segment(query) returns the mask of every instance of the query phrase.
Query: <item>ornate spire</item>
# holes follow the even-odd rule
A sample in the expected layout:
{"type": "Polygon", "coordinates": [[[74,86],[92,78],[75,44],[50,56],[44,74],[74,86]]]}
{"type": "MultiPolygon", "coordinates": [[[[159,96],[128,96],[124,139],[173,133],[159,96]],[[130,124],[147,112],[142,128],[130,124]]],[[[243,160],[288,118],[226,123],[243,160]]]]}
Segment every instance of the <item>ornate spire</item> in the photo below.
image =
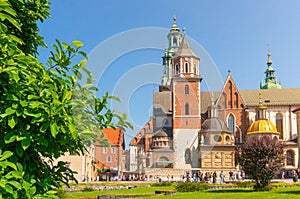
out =
{"type": "Polygon", "coordinates": [[[176,22],[177,19],[175,15],[173,18],[173,21],[172,30],[178,31],[179,29],[176,22]]]}
{"type": "Polygon", "coordinates": [[[268,50],[267,57],[268,55],[267,64],[269,67],[272,63],[272,61],[270,57],[271,55],[270,50],[268,50]]]}
{"type": "Polygon", "coordinates": [[[265,79],[260,85],[260,89],[264,89],[277,88],[281,89],[281,84],[280,82],[276,80],[275,73],[275,71],[272,66],[272,63],[270,50],[268,50],[267,57],[267,68],[265,72],[265,79]]]}

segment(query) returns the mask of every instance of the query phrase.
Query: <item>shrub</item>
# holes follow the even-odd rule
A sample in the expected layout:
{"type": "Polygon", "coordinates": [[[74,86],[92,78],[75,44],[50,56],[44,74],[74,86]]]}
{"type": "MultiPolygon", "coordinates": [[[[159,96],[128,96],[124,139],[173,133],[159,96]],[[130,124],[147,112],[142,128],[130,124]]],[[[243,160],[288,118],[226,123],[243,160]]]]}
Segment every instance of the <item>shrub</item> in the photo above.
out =
{"type": "Polygon", "coordinates": [[[208,185],[204,183],[200,183],[184,182],[179,182],[178,184],[177,182],[176,188],[175,186],[176,191],[181,192],[191,192],[207,190],[208,189],[208,185]]]}
{"type": "Polygon", "coordinates": [[[251,181],[245,181],[241,182],[233,182],[233,185],[234,183],[237,187],[242,188],[253,188],[254,187],[254,183],[251,181]]]}
{"type": "Polygon", "coordinates": [[[174,185],[173,184],[172,182],[167,182],[163,181],[165,182],[152,183],[151,186],[154,187],[170,186],[174,185]]]}
{"type": "Polygon", "coordinates": [[[84,187],[82,190],[82,192],[90,192],[95,190],[91,187],[84,187]]]}

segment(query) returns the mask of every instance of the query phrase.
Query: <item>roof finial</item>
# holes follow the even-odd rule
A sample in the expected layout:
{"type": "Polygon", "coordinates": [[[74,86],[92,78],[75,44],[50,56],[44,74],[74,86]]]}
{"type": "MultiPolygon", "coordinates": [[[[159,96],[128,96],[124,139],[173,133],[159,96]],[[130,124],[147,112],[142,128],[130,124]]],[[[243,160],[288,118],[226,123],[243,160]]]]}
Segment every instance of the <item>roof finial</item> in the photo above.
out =
{"type": "Polygon", "coordinates": [[[262,93],[261,89],[259,92],[259,105],[261,106],[263,102],[262,93]]]}
{"type": "Polygon", "coordinates": [[[232,70],[228,69],[228,76],[231,75],[231,71],[232,70]]]}
{"type": "Polygon", "coordinates": [[[213,106],[214,104],[214,91],[212,91],[211,94],[211,102],[213,106]]]}
{"type": "MultiPolygon", "coordinates": [[[[272,64],[272,61],[270,57],[271,55],[270,50],[268,49],[267,57],[268,55],[267,64],[268,66],[272,64]]],[[[267,44],[268,47],[269,48],[269,44],[267,44]]]]}

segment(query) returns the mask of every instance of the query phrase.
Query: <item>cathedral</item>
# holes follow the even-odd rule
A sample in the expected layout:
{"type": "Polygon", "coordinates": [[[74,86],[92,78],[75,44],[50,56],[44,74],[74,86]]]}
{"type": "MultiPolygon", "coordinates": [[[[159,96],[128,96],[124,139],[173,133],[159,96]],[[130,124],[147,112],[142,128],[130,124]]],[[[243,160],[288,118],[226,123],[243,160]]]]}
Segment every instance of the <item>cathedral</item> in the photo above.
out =
{"type": "Polygon", "coordinates": [[[255,135],[269,135],[274,136],[280,141],[285,143],[285,151],[286,159],[284,163],[284,169],[288,170],[297,169],[299,165],[299,148],[297,140],[299,131],[297,124],[300,102],[300,88],[282,88],[280,82],[276,79],[275,72],[272,66],[271,53],[267,52],[267,68],[265,72],[265,79],[260,83],[260,87],[254,90],[239,90],[229,70],[221,91],[200,91],[202,81],[200,68],[201,58],[194,52],[189,43],[185,32],[180,31],[175,18],[173,24],[167,36],[168,46],[162,58],[163,72],[162,80],[158,91],[153,93],[153,115],[149,120],[130,142],[130,171],[139,174],[167,176],[171,175],[178,176],[188,172],[203,171],[218,171],[225,170],[239,171],[237,152],[247,137],[255,135]],[[263,106],[263,115],[257,110],[263,106]]]}

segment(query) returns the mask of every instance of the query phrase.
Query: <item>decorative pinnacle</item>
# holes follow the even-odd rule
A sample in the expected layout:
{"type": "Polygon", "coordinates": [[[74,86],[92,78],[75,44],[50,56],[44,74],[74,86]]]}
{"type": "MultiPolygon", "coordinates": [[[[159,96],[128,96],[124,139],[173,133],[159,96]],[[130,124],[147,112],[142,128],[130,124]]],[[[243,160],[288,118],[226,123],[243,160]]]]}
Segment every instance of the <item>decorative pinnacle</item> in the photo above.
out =
{"type": "Polygon", "coordinates": [[[178,30],[178,25],[177,27],[176,21],[177,19],[175,15],[173,18],[174,23],[173,21],[172,29],[174,30],[178,30]]]}
{"type": "Polygon", "coordinates": [[[270,65],[272,64],[272,61],[270,57],[271,55],[270,50],[268,50],[267,57],[268,55],[267,64],[270,65]]]}

